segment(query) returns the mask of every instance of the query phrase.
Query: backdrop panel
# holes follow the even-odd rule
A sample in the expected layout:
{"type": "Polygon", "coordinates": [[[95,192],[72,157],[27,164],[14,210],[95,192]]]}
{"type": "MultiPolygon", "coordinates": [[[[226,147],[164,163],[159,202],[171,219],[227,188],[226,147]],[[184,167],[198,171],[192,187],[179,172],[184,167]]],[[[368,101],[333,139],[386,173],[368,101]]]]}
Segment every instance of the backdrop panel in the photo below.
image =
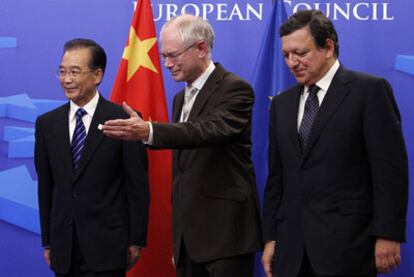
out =
{"type": "MultiPolygon", "coordinates": [[[[36,185],[37,178],[33,166],[33,129],[36,116],[63,103],[65,99],[55,74],[60,62],[63,42],[76,37],[87,37],[95,40],[103,46],[108,55],[107,70],[99,91],[105,96],[109,97],[122,54],[134,9],[134,0],[0,0],[0,276],[52,276],[43,260],[40,244],[37,210],[36,185]]],[[[401,111],[410,164],[410,180],[414,180],[414,127],[414,95],[411,91],[414,83],[414,33],[410,29],[414,22],[412,15],[414,1],[404,0],[284,0],[288,15],[299,9],[318,8],[330,16],[338,30],[340,45],[340,61],[348,68],[371,73],[388,79],[392,85],[401,111]]],[[[213,51],[213,60],[221,63],[227,68],[251,82],[267,19],[271,16],[272,0],[223,0],[211,1],[152,0],[156,28],[158,33],[164,22],[176,14],[184,12],[195,13],[208,19],[215,29],[217,36],[213,51]]],[[[403,265],[392,276],[414,276],[414,220],[414,193],[411,189],[408,216],[407,242],[403,247],[403,265]]],[[[169,111],[173,96],[184,85],[175,83],[165,69],[163,73],[169,111]]],[[[259,183],[258,188],[261,194],[264,183],[259,183]]]]}

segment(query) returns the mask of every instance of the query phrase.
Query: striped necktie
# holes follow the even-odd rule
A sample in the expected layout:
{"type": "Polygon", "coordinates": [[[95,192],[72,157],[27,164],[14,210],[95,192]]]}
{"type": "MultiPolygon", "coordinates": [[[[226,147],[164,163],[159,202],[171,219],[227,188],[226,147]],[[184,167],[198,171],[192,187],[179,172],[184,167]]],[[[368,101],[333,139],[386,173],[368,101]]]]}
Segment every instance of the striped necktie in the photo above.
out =
{"type": "Polygon", "coordinates": [[[319,106],[319,100],[317,94],[320,89],[317,85],[311,85],[308,90],[309,94],[305,103],[305,107],[303,117],[300,126],[298,134],[299,142],[301,148],[301,152],[303,153],[310,135],[313,124],[314,121],[318,112],[319,106]]]}
{"type": "Polygon", "coordinates": [[[72,161],[74,170],[76,170],[78,166],[82,153],[83,147],[84,149],[84,144],[86,137],[86,130],[82,120],[82,117],[87,113],[83,108],[79,108],[76,112],[75,117],[76,115],[76,126],[74,131],[71,145],[72,157],[72,161]]]}
{"type": "Polygon", "coordinates": [[[185,122],[187,121],[192,108],[192,100],[194,97],[198,89],[190,86],[188,90],[185,92],[184,97],[184,101],[183,105],[182,110],[181,122],[185,122]]]}

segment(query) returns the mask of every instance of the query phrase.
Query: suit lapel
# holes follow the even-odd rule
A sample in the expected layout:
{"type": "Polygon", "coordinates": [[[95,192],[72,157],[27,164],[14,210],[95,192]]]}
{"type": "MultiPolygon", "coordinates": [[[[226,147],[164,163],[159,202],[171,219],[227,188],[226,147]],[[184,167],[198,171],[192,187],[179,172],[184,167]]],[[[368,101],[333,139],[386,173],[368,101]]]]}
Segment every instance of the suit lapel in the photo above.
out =
{"type": "Polygon", "coordinates": [[[346,73],[342,66],[341,66],[335,75],[319,110],[313,126],[311,132],[303,157],[304,161],[307,156],[313,147],[320,135],[326,125],[333,116],[336,111],[350,90],[347,84],[346,73]]]}
{"type": "Polygon", "coordinates": [[[55,127],[52,129],[56,131],[54,135],[56,137],[56,141],[58,144],[59,152],[61,153],[62,163],[66,169],[66,171],[72,178],[73,174],[72,155],[70,146],[69,125],[69,108],[70,106],[68,102],[60,111],[55,120],[55,127]]]}
{"type": "Polygon", "coordinates": [[[295,87],[293,92],[288,94],[290,98],[286,103],[285,109],[287,110],[288,118],[286,118],[289,137],[297,154],[300,156],[300,151],[301,153],[298,137],[298,110],[300,98],[301,94],[303,90],[303,86],[299,85],[295,87]]]}
{"type": "MultiPolygon", "coordinates": [[[[176,95],[174,99],[173,108],[172,121],[175,122],[179,122],[182,108],[184,100],[184,96],[185,90],[183,89],[176,95]]],[[[173,154],[173,158],[178,165],[178,158],[180,154],[180,150],[173,150],[174,156],[173,154]]]]}
{"type": "Polygon", "coordinates": [[[98,125],[101,124],[107,120],[107,108],[108,102],[101,96],[99,96],[99,100],[90,125],[85,143],[85,144],[78,168],[75,175],[75,181],[85,168],[92,157],[95,151],[105,137],[103,133],[98,129],[98,125]]]}
{"type": "Polygon", "coordinates": [[[177,95],[174,100],[173,114],[172,119],[173,122],[177,122],[179,121],[182,108],[184,99],[184,94],[185,92],[183,88],[177,95]]]}
{"type": "Polygon", "coordinates": [[[209,98],[212,94],[214,92],[219,88],[219,84],[222,80],[226,72],[223,67],[219,64],[216,64],[216,67],[212,73],[209,77],[204,85],[198,94],[193,105],[190,113],[188,119],[188,121],[192,121],[194,119],[199,115],[206,103],[209,98]]]}

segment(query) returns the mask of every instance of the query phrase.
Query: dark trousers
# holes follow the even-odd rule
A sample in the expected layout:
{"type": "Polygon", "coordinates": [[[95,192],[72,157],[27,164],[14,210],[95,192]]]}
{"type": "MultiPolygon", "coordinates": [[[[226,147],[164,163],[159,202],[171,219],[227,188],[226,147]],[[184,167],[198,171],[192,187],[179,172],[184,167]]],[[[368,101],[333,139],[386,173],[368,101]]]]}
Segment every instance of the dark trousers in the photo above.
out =
{"type": "Polygon", "coordinates": [[[307,252],[305,250],[303,257],[303,259],[300,271],[298,275],[298,277],[375,277],[376,275],[377,274],[365,275],[326,275],[317,273],[312,266],[309,259],[307,252]]]}
{"type": "Polygon", "coordinates": [[[64,274],[55,273],[55,277],[125,277],[126,273],[125,269],[109,271],[99,272],[95,272],[89,269],[86,263],[78,241],[75,228],[73,228],[73,234],[72,257],[72,262],[70,270],[68,273],[64,274]]]}
{"type": "Polygon", "coordinates": [[[196,263],[189,255],[183,240],[182,241],[179,260],[176,264],[176,276],[179,277],[252,277],[253,275],[255,254],[251,253],[237,256],[219,259],[203,263],[196,263]]]}

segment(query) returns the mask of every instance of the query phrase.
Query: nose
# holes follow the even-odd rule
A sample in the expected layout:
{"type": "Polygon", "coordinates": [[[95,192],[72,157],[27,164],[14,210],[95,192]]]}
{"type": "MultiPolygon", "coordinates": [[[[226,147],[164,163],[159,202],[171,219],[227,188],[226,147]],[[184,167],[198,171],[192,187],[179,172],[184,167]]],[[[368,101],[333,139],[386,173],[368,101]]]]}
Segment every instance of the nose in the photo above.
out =
{"type": "Polygon", "coordinates": [[[164,64],[165,67],[168,68],[172,68],[174,64],[173,63],[171,58],[167,57],[165,57],[164,64]]]}
{"type": "Polygon", "coordinates": [[[73,79],[70,75],[71,74],[65,74],[64,76],[60,78],[60,81],[63,83],[70,83],[74,80],[73,79]]]}
{"type": "Polygon", "coordinates": [[[285,58],[286,63],[289,68],[293,68],[298,65],[299,61],[296,55],[292,54],[288,54],[285,58]]]}

